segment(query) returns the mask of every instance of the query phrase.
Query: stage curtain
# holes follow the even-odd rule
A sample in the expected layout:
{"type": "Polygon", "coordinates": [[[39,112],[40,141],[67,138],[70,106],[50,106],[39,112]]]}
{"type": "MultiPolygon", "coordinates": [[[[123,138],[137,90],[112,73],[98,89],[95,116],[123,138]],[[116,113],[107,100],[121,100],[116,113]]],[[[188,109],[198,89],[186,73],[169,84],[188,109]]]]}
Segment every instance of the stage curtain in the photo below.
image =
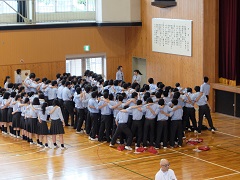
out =
{"type": "Polygon", "coordinates": [[[237,33],[239,26],[239,24],[240,12],[240,4],[239,0],[219,0],[219,55],[219,81],[226,84],[232,85],[236,85],[238,81],[237,80],[237,76],[239,76],[240,72],[239,71],[240,69],[239,64],[240,66],[239,59],[240,61],[239,54],[239,45],[240,41],[238,40],[239,36],[239,33],[237,33]]]}

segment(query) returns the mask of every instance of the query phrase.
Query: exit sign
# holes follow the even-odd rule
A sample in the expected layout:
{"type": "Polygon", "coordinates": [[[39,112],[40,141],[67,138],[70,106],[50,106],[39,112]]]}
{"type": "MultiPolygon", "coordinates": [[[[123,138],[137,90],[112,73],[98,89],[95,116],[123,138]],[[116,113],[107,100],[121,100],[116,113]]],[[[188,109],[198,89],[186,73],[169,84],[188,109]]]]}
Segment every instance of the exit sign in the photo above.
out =
{"type": "Polygon", "coordinates": [[[90,45],[85,45],[84,47],[84,51],[90,51],[90,45]]]}

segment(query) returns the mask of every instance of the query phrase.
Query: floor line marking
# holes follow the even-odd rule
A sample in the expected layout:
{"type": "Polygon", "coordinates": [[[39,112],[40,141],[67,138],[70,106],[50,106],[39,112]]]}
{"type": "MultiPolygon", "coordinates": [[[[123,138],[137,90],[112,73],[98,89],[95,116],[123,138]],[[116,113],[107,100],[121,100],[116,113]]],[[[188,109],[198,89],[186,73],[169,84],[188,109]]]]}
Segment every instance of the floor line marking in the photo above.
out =
{"type": "MultiPolygon", "coordinates": [[[[144,159],[148,159],[153,158],[159,156],[164,156],[178,153],[176,152],[171,152],[169,153],[161,154],[144,157],[131,159],[126,160],[122,160],[111,162],[95,165],[92,165],[78,168],[74,168],[75,171],[77,169],[78,170],[90,168],[95,168],[101,166],[105,166],[109,165],[122,163],[131,161],[135,161],[144,159]]],[[[49,172],[44,174],[40,174],[26,177],[24,178],[31,178],[39,176],[47,175],[51,173],[60,173],[64,171],[55,171],[53,172],[49,172]]],[[[70,168],[69,168],[70,170],[72,169],[70,168]]],[[[67,169],[63,170],[66,171],[66,170],[67,169]]],[[[16,178],[18,178],[17,176],[16,178]]]]}
{"type": "Polygon", "coordinates": [[[211,180],[220,178],[225,177],[227,177],[235,175],[240,174],[240,173],[231,173],[233,174],[229,174],[215,177],[206,179],[207,180],[211,180]]]}
{"type": "MultiPolygon", "coordinates": [[[[11,162],[7,163],[0,164],[1,165],[6,165],[19,163],[28,162],[39,160],[51,158],[63,155],[65,155],[81,151],[87,150],[95,147],[98,146],[102,145],[104,143],[99,143],[101,144],[98,144],[85,148],[70,152],[56,155],[51,155],[46,157],[33,159],[26,160],[20,161],[11,162]]],[[[65,150],[61,151],[64,152],[64,151],[65,150]]]]}
{"type": "Polygon", "coordinates": [[[216,133],[218,133],[226,135],[240,139],[240,136],[237,136],[230,134],[219,131],[216,131],[216,133]]]}
{"type": "Polygon", "coordinates": [[[202,161],[216,166],[229,170],[237,173],[240,173],[240,171],[239,171],[226,167],[223,166],[209,161],[196,157],[193,156],[182,152],[171,149],[170,148],[171,151],[176,152],[189,157],[202,161]]]}

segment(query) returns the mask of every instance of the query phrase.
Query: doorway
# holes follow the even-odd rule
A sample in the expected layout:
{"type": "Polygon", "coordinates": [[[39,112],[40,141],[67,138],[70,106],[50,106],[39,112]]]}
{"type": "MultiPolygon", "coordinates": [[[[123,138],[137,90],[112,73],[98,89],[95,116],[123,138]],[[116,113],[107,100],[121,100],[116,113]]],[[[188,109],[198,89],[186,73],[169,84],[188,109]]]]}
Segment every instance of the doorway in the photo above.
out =
{"type": "Polygon", "coordinates": [[[132,59],[132,75],[133,77],[133,72],[134,70],[138,70],[142,73],[141,78],[141,84],[140,82],[141,87],[144,86],[142,85],[147,83],[147,78],[146,74],[147,76],[146,65],[146,59],[142,58],[134,57],[132,59]]]}

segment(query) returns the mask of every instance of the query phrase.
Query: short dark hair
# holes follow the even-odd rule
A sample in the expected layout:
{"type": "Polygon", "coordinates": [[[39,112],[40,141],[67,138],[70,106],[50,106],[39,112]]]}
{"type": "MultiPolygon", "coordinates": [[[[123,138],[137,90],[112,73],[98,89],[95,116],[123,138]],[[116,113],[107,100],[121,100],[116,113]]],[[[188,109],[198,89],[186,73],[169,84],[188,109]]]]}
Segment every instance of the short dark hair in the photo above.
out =
{"type": "Polygon", "coordinates": [[[165,104],[165,103],[164,99],[159,99],[158,104],[161,105],[161,106],[165,104]]]}
{"type": "Polygon", "coordinates": [[[150,84],[154,83],[154,79],[153,78],[149,78],[148,81],[150,84]]]}
{"type": "Polygon", "coordinates": [[[91,96],[92,98],[96,98],[98,94],[98,93],[99,92],[96,91],[92,92],[91,96]]]}
{"type": "Polygon", "coordinates": [[[204,82],[206,83],[210,80],[209,79],[206,75],[204,78],[204,82]]]}
{"type": "Polygon", "coordinates": [[[197,92],[200,92],[200,86],[195,86],[194,90],[197,92]]]}
{"type": "Polygon", "coordinates": [[[17,69],[16,72],[18,74],[22,73],[21,72],[21,69],[17,69]]]}
{"type": "Polygon", "coordinates": [[[171,99],[173,100],[171,101],[173,105],[177,105],[178,104],[178,100],[174,98],[175,99],[171,99]]]}

